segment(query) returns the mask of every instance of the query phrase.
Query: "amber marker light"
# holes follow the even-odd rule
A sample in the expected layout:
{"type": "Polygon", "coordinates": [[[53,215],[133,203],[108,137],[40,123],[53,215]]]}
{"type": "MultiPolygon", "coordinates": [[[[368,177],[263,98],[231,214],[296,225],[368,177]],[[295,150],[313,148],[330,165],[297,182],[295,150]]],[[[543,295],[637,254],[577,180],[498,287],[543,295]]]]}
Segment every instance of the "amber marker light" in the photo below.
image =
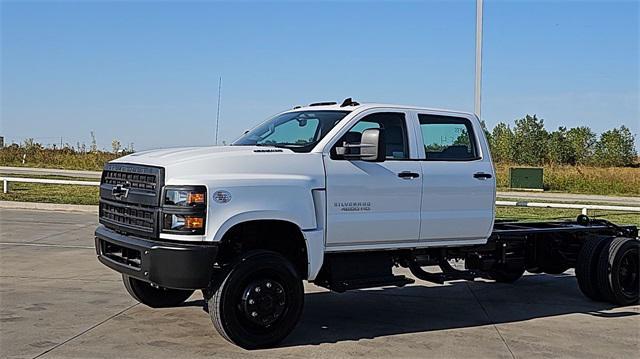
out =
{"type": "Polygon", "coordinates": [[[185,219],[185,228],[192,229],[199,229],[203,228],[204,222],[204,218],[202,217],[186,216],[185,219]]]}
{"type": "Polygon", "coordinates": [[[191,206],[191,204],[204,204],[205,202],[205,193],[197,192],[189,192],[188,199],[187,203],[188,202],[191,206]]]}

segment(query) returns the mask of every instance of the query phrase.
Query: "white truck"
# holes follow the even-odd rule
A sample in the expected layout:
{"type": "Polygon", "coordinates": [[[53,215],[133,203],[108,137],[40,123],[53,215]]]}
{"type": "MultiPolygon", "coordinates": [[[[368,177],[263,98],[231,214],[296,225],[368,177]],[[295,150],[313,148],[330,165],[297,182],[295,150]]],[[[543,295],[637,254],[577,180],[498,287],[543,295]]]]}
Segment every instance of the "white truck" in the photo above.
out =
{"type": "Polygon", "coordinates": [[[224,338],[244,348],[274,347],[292,331],[300,317],[304,300],[303,280],[336,291],[385,286],[405,286],[414,280],[392,272],[394,266],[407,267],[416,278],[438,283],[452,280],[482,278],[511,283],[527,272],[557,274],[574,267],[580,288],[588,298],[626,305],[639,302],[639,229],[581,216],[575,221],[533,223],[495,220],[496,181],[487,140],[477,116],[462,112],[379,104],[359,104],[347,98],[343,103],[317,103],[283,112],[246,132],[230,146],[177,148],[134,153],[106,164],[100,186],[99,226],[94,234],[98,261],[121,273],[127,291],[138,301],[152,307],[177,306],[189,298],[195,290],[202,290],[214,326],[224,338]],[[464,270],[452,267],[450,260],[464,260],[464,270]],[[426,271],[428,266],[439,266],[441,271],[426,271]]]}

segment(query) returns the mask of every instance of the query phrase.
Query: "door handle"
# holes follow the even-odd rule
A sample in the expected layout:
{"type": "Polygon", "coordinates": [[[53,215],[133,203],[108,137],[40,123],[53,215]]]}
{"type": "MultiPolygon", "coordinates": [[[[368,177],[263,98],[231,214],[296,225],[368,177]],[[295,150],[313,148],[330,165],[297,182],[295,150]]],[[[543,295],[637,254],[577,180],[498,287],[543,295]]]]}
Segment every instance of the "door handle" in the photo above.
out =
{"type": "Polygon", "coordinates": [[[403,171],[403,172],[398,173],[398,177],[409,180],[410,179],[418,178],[419,176],[419,174],[414,172],[407,171],[403,171]]]}
{"type": "Polygon", "coordinates": [[[488,173],[480,172],[478,172],[474,174],[473,177],[477,179],[488,179],[492,178],[492,175],[488,173]]]}

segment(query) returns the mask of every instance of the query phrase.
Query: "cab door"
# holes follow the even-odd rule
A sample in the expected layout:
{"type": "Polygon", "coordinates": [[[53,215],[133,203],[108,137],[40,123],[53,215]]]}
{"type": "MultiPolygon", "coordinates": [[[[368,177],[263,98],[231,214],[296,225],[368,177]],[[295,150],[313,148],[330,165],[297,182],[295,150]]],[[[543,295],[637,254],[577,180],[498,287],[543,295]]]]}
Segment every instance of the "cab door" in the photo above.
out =
{"type": "Polygon", "coordinates": [[[493,227],[495,199],[495,175],[485,136],[479,122],[475,116],[446,115],[435,113],[421,113],[416,114],[419,123],[420,133],[419,139],[422,143],[423,151],[420,163],[423,175],[420,238],[422,242],[473,242],[483,241],[489,237],[493,227]]]}
{"type": "Polygon", "coordinates": [[[352,248],[414,244],[418,242],[420,225],[420,211],[422,184],[421,166],[419,161],[412,160],[410,150],[416,146],[415,124],[408,122],[413,119],[403,111],[391,110],[382,112],[366,112],[359,116],[350,128],[334,146],[330,155],[325,157],[327,208],[327,221],[326,244],[328,251],[352,248]],[[336,154],[335,147],[345,142],[357,143],[363,131],[369,128],[382,128],[384,132],[386,152],[386,159],[382,162],[370,162],[359,160],[348,160],[336,154]]]}

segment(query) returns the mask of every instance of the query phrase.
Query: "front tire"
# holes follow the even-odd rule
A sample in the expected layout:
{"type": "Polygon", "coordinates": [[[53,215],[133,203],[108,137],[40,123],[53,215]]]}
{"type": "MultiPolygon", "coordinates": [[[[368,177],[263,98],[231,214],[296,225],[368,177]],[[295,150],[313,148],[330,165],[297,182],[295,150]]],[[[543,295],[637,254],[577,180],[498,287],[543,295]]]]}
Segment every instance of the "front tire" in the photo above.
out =
{"type": "Polygon", "coordinates": [[[159,288],[154,287],[149,283],[142,281],[126,275],[123,275],[123,282],[128,293],[139,302],[153,308],[174,307],[180,305],[185,301],[193,294],[194,290],[182,290],[159,287],[159,288]]]}
{"type": "Polygon", "coordinates": [[[282,341],[295,327],[301,315],[304,301],[304,292],[302,280],[292,263],[278,253],[267,251],[256,251],[246,255],[233,266],[208,301],[209,312],[215,328],[225,339],[245,349],[252,349],[272,347],[282,341]]]}

